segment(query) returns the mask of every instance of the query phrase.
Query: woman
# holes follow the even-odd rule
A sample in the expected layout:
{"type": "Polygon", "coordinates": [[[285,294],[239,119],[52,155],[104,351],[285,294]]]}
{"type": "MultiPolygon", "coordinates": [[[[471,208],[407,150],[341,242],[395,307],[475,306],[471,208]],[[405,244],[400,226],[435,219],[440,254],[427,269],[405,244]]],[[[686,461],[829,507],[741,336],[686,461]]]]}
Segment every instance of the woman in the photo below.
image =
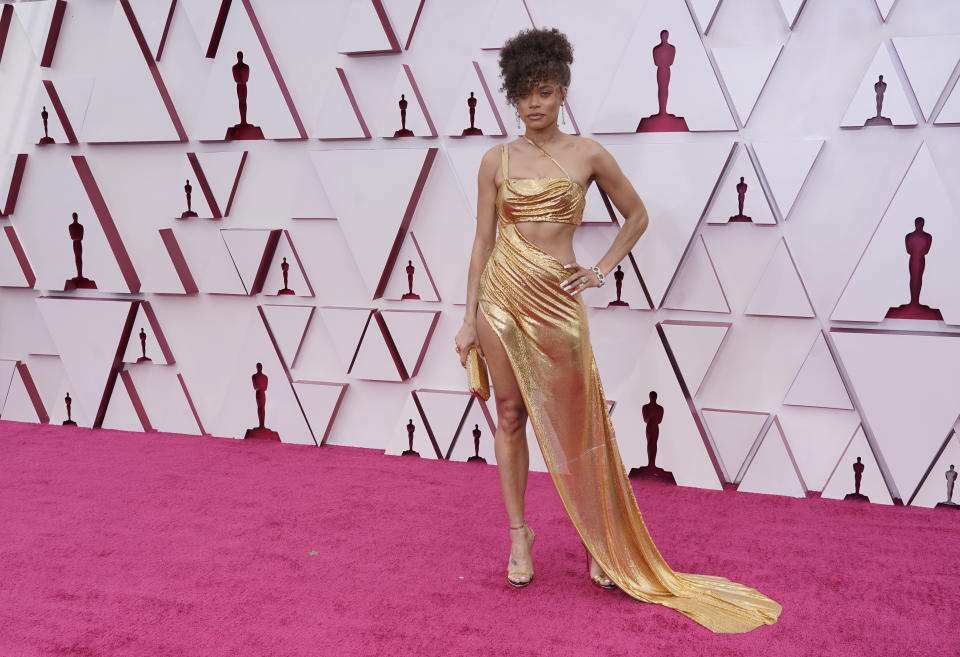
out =
{"type": "Polygon", "coordinates": [[[563,503],[589,554],[591,580],[600,587],[621,589],[638,600],[662,604],[678,610],[715,632],[738,633],[776,622],[782,606],[752,589],[720,577],[672,572],[648,534],[622,464],[591,347],[582,290],[603,285],[605,276],[627,255],[649,224],[643,203],[610,154],[595,141],[563,134],[556,124],[569,85],[572,48],[566,37],[556,29],[524,30],[505,44],[499,55],[503,88],[527,129],[522,139],[492,148],[484,155],[479,168],[477,229],[470,262],[466,315],[454,342],[464,366],[468,348],[475,345],[489,367],[497,410],[495,450],[510,527],[511,543],[507,580],[520,588],[534,579],[530,551],[535,535],[523,516],[529,457],[524,427],[529,416],[548,469],[563,503]],[[576,262],[571,238],[582,217],[586,188],[595,179],[625,219],[608,252],[591,268],[576,262]]]}

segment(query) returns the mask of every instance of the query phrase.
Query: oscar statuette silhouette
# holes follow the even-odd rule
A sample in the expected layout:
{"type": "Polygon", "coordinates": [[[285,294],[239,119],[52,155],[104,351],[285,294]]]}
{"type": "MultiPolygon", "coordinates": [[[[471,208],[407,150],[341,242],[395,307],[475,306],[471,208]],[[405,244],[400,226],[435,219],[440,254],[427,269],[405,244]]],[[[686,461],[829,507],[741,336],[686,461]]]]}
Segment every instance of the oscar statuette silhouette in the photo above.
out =
{"type": "Polygon", "coordinates": [[[182,213],[180,217],[182,219],[193,218],[198,216],[198,214],[192,210],[192,187],[188,178],[184,187],[185,197],[186,195],[187,210],[182,213]]]}
{"type": "Polygon", "coordinates": [[[78,215],[75,211],[72,215],[73,222],[68,225],[69,235],[72,241],[72,244],[77,272],[77,276],[71,279],[66,279],[64,287],[64,291],[68,291],[76,289],[97,289],[97,285],[93,280],[86,278],[82,275],[83,262],[82,253],[82,242],[84,235],[84,227],[78,222],[78,215]]]}
{"type": "Polygon", "coordinates": [[[657,444],[659,436],[659,428],[664,416],[664,408],[657,403],[657,393],[652,390],[649,394],[649,402],[641,408],[643,420],[646,424],[646,433],[648,464],[638,468],[631,469],[629,477],[651,478],[675,484],[675,479],[672,473],[657,466],[655,462],[657,451],[657,444]]]}
{"type": "Polygon", "coordinates": [[[469,113],[470,125],[462,131],[461,136],[472,136],[483,135],[483,131],[475,126],[475,115],[477,103],[477,99],[474,95],[474,92],[471,91],[467,101],[469,113]]]}
{"type": "Polygon", "coordinates": [[[475,424],[475,427],[472,432],[474,443],[475,454],[467,459],[467,462],[475,462],[486,463],[485,458],[479,456],[479,448],[481,433],[481,431],[478,424],[475,424]]]}
{"type": "Polygon", "coordinates": [[[231,69],[237,88],[237,94],[239,103],[240,123],[228,128],[224,140],[246,140],[265,139],[260,127],[247,123],[247,85],[250,75],[250,66],[243,62],[243,51],[237,51],[237,63],[233,65],[231,69]]]}
{"type": "Polygon", "coordinates": [[[745,196],[748,186],[745,182],[744,177],[741,176],[739,183],[737,183],[736,188],[738,200],[738,213],[728,218],[730,222],[751,222],[751,217],[744,215],[743,211],[745,196]]]}
{"type": "Polygon", "coordinates": [[[257,408],[258,426],[247,430],[244,437],[246,439],[263,439],[281,441],[277,432],[265,427],[265,416],[266,392],[268,385],[268,378],[263,372],[263,366],[259,361],[256,365],[256,371],[252,376],[252,382],[255,392],[255,396],[257,408]]]}
{"type": "Polygon", "coordinates": [[[852,466],[854,471],[855,487],[855,492],[845,495],[844,500],[869,502],[869,498],[867,496],[860,494],[860,489],[862,477],[866,465],[861,462],[861,457],[857,457],[856,461],[852,466]]]}
{"type": "Polygon", "coordinates": [[[294,291],[288,287],[288,279],[290,266],[285,257],[282,260],[281,267],[284,287],[278,291],[277,295],[295,295],[294,291]]]}
{"type": "Polygon", "coordinates": [[[874,88],[876,99],[876,115],[867,119],[864,124],[864,126],[892,125],[892,120],[881,115],[881,111],[883,102],[883,97],[887,87],[887,83],[883,81],[883,75],[878,75],[878,82],[874,84],[874,88]]]}
{"type": "Polygon", "coordinates": [[[955,482],[958,474],[953,464],[951,464],[945,474],[947,489],[947,499],[944,501],[936,504],[936,508],[943,508],[960,509],[960,504],[952,501],[955,482]]]}
{"type": "Polygon", "coordinates": [[[668,113],[666,109],[669,91],[670,68],[674,62],[676,53],[676,46],[668,43],[669,31],[665,29],[660,32],[661,41],[652,49],[653,59],[657,70],[656,77],[658,88],[658,110],[657,114],[642,118],[635,132],[685,132],[689,130],[684,118],[668,113]]]}
{"type": "Polygon", "coordinates": [[[55,143],[55,140],[49,136],[48,131],[48,119],[49,115],[47,111],[45,106],[42,106],[41,117],[43,125],[44,132],[44,136],[38,141],[38,145],[47,145],[55,143]]]}
{"type": "Polygon", "coordinates": [[[419,457],[419,453],[413,449],[413,436],[415,428],[416,428],[411,417],[406,426],[408,441],[408,449],[403,451],[400,455],[419,457]]]}
{"type": "Polygon", "coordinates": [[[419,301],[420,296],[413,292],[413,279],[415,270],[415,266],[412,265],[412,260],[408,260],[408,264],[405,268],[408,282],[408,292],[402,295],[401,300],[415,299],[419,301]]]}
{"type": "Polygon", "coordinates": [[[142,356],[137,359],[136,363],[149,362],[152,360],[146,356],[146,341],[147,335],[142,327],[141,328],[139,334],[139,338],[141,345],[142,352],[142,356]]]}
{"type": "Polygon", "coordinates": [[[71,419],[71,414],[72,399],[68,391],[65,398],[65,402],[67,413],[67,419],[61,424],[64,426],[77,426],[76,422],[71,419]]]}
{"type": "Polygon", "coordinates": [[[922,286],[922,279],[925,267],[925,259],[932,246],[932,235],[924,231],[924,217],[916,217],[915,222],[915,230],[905,235],[905,245],[909,258],[908,264],[910,301],[897,307],[890,307],[884,318],[943,320],[942,314],[940,310],[920,303],[919,299],[922,286]]]}
{"type": "Polygon", "coordinates": [[[406,111],[408,106],[408,102],[405,98],[405,94],[402,94],[399,103],[401,119],[401,128],[394,133],[394,137],[413,137],[414,133],[410,130],[406,128],[406,111]]]}
{"type": "Polygon", "coordinates": [[[616,295],[616,299],[608,303],[607,307],[629,307],[629,304],[621,299],[623,282],[625,274],[619,264],[613,274],[615,283],[616,295]]]}

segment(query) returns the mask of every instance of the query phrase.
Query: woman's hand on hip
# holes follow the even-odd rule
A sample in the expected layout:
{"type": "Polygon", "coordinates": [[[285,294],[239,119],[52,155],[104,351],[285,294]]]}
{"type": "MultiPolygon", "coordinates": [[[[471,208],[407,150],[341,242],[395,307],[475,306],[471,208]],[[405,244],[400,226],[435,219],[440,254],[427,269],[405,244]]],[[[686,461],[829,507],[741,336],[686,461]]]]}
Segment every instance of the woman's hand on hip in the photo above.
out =
{"type": "Polygon", "coordinates": [[[592,269],[584,267],[575,262],[563,266],[570,274],[560,285],[563,290],[574,295],[578,294],[588,287],[599,287],[599,279],[596,273],[592,269]]]}

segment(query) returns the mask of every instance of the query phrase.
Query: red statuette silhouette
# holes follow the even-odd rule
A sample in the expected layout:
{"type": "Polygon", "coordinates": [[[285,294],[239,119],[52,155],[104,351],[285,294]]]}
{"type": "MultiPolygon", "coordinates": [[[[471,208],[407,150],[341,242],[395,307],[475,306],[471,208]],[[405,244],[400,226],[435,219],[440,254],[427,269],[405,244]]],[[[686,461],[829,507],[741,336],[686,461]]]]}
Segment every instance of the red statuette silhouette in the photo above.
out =
{"type": "Polygon", "coordinates": [[[642,407],[642,416],[646,426],[648,465],[631,469],[628,476],[650,478],[656,479],[675,484],[675,480],[672,473],[656,466],[655,461],[657,450],[657,443],[659,436],[659,426],[664,416],[664,408],[656,402],[657,394],[654,390],[649,395],[649,402],[642,407]]]}
{"type": "Polygon", "coordinates": [[[96,283],[92,280],[82,276],[82,242],[84,235],[84,229],[78,220],[78,215],[75,211],[72,215],[73,222],[68,226],[69,234],[72,242],[77,272],[77,276],[65,282],[64,291],[79,289],[97,289],[96,283]]]}
{"type": "Polygon", "coordinates": [[[243,51],[237,51],[237,63],[232,66],[232,73],[237,86],[237,92],[239,104],[240,119],[239,123],[227,129],[225,140],[244,140],[265,139],[262,130],[258,126],[247,123],[247,85],[250,75],[250,67],[243,62],[243,51]]]}
{"type": "Polygon", "coordinates": [[[481,431],[478,424],[475,424],[475,427],[472,431],[474,442],[475,454],[467,459],[468,462],[474,462],[487,463],[484,458],[479,456],[479,446],[481,434],[481,431]]]}
{"type": "Polygon", "coordinates": [[[419,453],[413,449],[413,436],[415,428],[416,428],[411,417],[406,426],[408,441],[408,449],[403,451],[401,455],[419,457],[419,453]]]}
{"type": "Polygon", "coordinates": [[[268,378],[262,371],[262,364],[258,362],[256,365],[256,372],[252,376],[253,387],[255,391],[255,397],[257,406],[258,426],[247,430],[244,437],[245,439],[252,438],[272,440],[280,441],[280,438],[277,432],[265,427],[265,416],[266,392],[268,385],[268,378]]]}
{"type": "Polygon", "coordinates": [[[607,307],[629,307],[629,304],[621,299],[623,280],[625,275],[620,265],[618,265],[616,270],[613,273],[616,289],[616,300],[609,302],[607,307]]]}
{"type": "Polygon", "coordinates": [[[844,500],[862,501],[869,502],[869,498],[866,496],[861,494],[860,490],[862,475],[866,465],[861,462],[861,457],[857,457],[856,462],[852,464],[854,472],[855,486],[855,492],[845,495],[844,500]]]}
{"type": "Polygon", "coordinates": [[[729,218],[729,222],[751,222],[751,217],[744,215],[743,211],[745,196],[748,186],[745,182],[744,177],[740,177],[739,183],[737,183],[736,188],[738,200],[738,213],[729,218]]]}
{"type": "Polygon", "coordinates": [[[136,363],[149,362],[152,360],[146,356],[146,341],[147,335],[142,326],[139,333],[139,338],[141,345],[142,352],[142,356],[137,359],[136,363]]]}
{"type": "Polygon", "coordinates": [[[66,393],[65,401],[68,418],[61,424],[64,426],[77,426],[77,423],[71,419],[71,413],[72,399],[70,396],[69,392],[66,393]]]}
{"type": "Polygon", "coordinates": [[[469,127],[463,130],[461,136],[472,136],[483,135],[483,131],[475,126],[475,115],[477,103],[477,99],[474,95],[474,92],[471,91],[467,102],[469,111],[470,125],[469,127]]]}
{"type": "Polygon", "coordinates": [[[394,133],[394,137],[411,137],[415,134],[410,130],[406,128],[406,111],[408,106],[408,102],[405,98],[405,94],[402,94],[399,103],[401,118],[401,128],[394,133]]]}
{"type": "Polygon", "coordinates": [[[668,96],[668,89],[670,78],[670,68],[675,59],[676,47],[668,42],[669,32],[665,29],[660,32],[661,41],[652,50],[654,62],[657,68],[656,76],[658,88],[658,113],[641,119],[636,132],[660,132],[689,131],[684,118],[671,114],[666,111],[668,96]]]}
{"type": "Polygon", "coordinates": [[[277,295],[293,295],[296,293],[288,287],[288,282],[289,270],[290,266],[287,262],[285,256],[282,260],[281,267],[283,279],[284,287],[278,291],[277,295]]]}
{"type": "Polygon", "coordinates": [[[192,187],[188,178],[184,187],[185,197],[186,195],[187,210],[182,213],[180,218],[182,219],[198,217],[198,214],[192,210],[192,187]]]}
{"type": "Polygon", "coordinates": [[[413,286],[413,278],[415,270],[415,266],[412,265],[412,260],[408,260],[408,265],[404,268],[407,275],[409,292],[402,295],[401,300],[414,299],[420,299],[419,295],[413,292],[412,288],[413,286]]]}
{"type": "Polygon", "coordinates": [[[55,140],[49,136],[48,131],[48,119],[49,115],[47,111],[45,106],[42,107],[41,115],[44,131],[44,136],[39,140],[38,145],[46,145],[55,143],[55,140]]]}
{"type": "Polygon", "coordinates": [[[909,303],[889,308],[885,318],[943,320],[940,310],[920,303],[919,299],[922,285],[922,278],[925,267],[925,258],[932,245],[932,236],[923,230],[924,222],[924,217],[916,217],[915,222],[915,230],[905,235],[905,244],[909,259],[908,267],[910,279],[909,283],[910,297],[909,303]]]}
{"type": "Polygon", "coordinates": [[[882,116],[881,112],[884,94],[887,87],[887,83],[883,81],[883,75],[878,75],[878,82],[874,84],[874,88],[876,99],[876,116],[868,118],[865,122],[863,126],[892,125],[892,119],[882,116]]]}

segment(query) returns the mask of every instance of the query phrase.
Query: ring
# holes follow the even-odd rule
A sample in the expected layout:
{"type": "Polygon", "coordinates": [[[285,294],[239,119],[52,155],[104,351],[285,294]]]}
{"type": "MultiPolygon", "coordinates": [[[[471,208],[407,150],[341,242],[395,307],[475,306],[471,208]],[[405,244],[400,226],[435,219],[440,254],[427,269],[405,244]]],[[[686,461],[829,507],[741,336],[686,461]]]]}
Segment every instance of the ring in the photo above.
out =
{"type": "Polygon", "coordinates": [[[580,279],[580,282],[585,284],[587,282],[587,278],[584,276],[583,275],[580,279]]]}

